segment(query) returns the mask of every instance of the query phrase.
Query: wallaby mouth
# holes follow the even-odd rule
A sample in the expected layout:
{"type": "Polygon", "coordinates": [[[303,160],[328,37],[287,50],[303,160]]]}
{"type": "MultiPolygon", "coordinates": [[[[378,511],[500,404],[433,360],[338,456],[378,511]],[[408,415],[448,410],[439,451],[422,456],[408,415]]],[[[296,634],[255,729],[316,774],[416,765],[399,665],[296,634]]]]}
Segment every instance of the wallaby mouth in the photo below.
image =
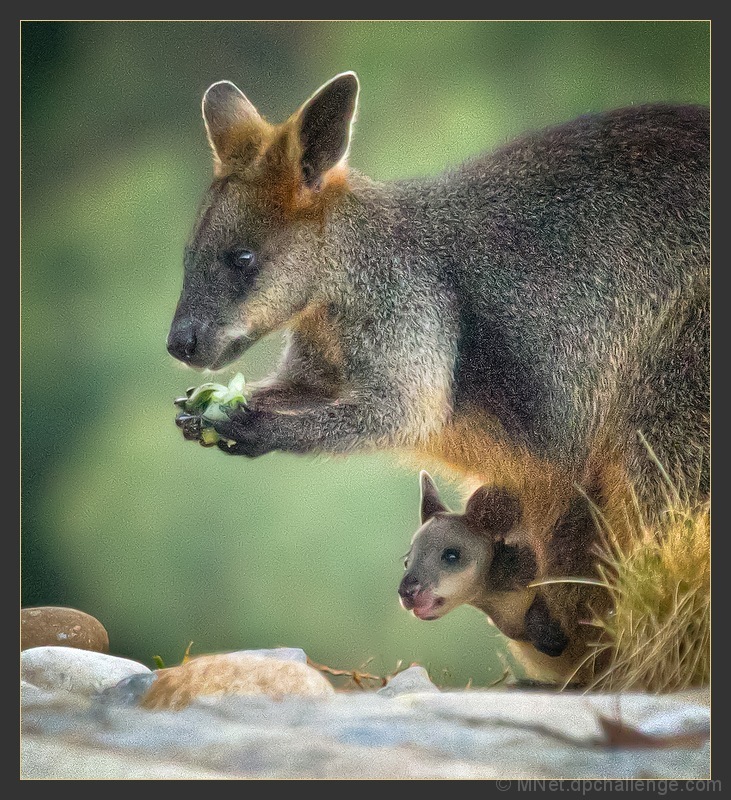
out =
{"type": "Polygon", "coordinates": [[[413,613],[418,619],[427,621],[436,620],[442,615],[442,608],[446,599],[435,595],[432,591],[428,590],[421,590],[409,595],[400,597],[400,601],[403,608],[413,613]]]}
{"type": "Polygon", "coordinates": [[[237,359],[260,338],[237,330],[227,330],[187,317],[174,319],[167,341],[168,352],[174,357],[192,368],[216,370],[221,369],[237,359]]]}
{"type": "Polygon", "coordinates": [[[240,336],[228,342],[221,352],[209,366],[208,368],[212,370],[222,369],[243,355],[257,340],[256,338],[244,335],[240,336]]]}

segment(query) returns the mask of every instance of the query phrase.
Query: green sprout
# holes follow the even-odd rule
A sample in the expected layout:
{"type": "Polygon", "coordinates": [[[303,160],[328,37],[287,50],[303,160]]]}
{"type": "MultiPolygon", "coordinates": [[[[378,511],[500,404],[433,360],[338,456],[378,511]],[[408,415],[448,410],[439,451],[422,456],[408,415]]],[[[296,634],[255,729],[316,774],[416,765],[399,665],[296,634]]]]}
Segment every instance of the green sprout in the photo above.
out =
{"type": "Polygon", "coordinates": [[[203,446],[212,446],[222,439],[213,426],[213,423],[228,419],[231,411],[247,403],[246,383],[243,375],[237,373],[227,385],[210,382],[188,389],[185,396],[177,398],[174,402],[181,411],[176,420],[187,438],[197,439],[203,446]]]}

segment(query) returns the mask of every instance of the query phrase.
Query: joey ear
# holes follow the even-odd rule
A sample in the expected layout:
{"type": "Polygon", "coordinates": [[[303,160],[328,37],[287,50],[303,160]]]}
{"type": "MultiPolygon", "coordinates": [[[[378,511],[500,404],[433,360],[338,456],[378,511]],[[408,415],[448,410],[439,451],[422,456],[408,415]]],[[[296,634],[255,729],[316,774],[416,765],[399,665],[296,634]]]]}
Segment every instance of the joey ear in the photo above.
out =
{"type": "Polygon", "coordinates": [[[421,508],[420,512],[421,524],[423,524],[437,513],[450,511],[442,502],[437,489],[428,472],[423,469],[420,473],[421,503],[421,508]]]}
{"type": "Polygon", "coordinates": [[[468,522],[495,537],[502,538],[521,521],[522,515],[522,506],[519,498],[514,492],[501,488],[482,486],[476,490],[468,500],[465,510],[465,516],[468,522]]]}
{"type": "Polygon", "coordinates": [[[346,72],[336,76],[320,88],[300,109],[297,115],[300,142],[302,150],[301,161],[302,175],[305,185],[312,189],[317,189],[325,173],[345,158],[350,144],[359,91],[358,77],[352,72],[346,72]]]}
{"type": "Polygon", "coordinates": [[[240,144],[239,137],[246,129],[253,130],[262,119],[257,110],[240,89],[229,81],[220,81],[211,85],[204,94],[202,102],[202,112],[208,139],[218,161],[225,161],[240,144]]]}

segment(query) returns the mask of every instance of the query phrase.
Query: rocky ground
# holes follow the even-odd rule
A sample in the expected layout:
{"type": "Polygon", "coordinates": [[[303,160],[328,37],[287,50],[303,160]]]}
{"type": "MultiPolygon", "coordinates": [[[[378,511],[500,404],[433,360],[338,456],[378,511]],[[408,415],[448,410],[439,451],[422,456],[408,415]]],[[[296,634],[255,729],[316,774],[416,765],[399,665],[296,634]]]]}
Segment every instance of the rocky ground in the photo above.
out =
{"type": "Polygon", "coordinates": [[[381,779],[385,778],[582,779],[708,779],[710,771],[710,712],[708,691],[698,691],[675,695],[625,694],[621,696],[500,687],[484,690],[439,691],[420,666],[407,669],[377,691],[337,691],[323,674],[308,664],[304,651],[294,648],[199,656],[170,669],[151,671],[140,663],[87,649],[56,637],[61,630],[57,624],[21,652],[21,779],[233,779],[260,778],[381,779]]]}

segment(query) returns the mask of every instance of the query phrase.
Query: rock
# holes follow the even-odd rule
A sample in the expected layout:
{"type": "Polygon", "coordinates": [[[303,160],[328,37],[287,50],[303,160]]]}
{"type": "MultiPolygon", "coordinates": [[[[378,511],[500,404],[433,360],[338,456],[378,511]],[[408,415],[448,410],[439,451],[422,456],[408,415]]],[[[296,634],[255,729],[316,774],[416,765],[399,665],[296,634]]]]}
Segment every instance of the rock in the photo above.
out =
{"type": "Polygon", "coordinates": [[[150,672],[146,673],[138,673],[125,678],[114,686],[106,689],[99,695],[98,700],[104,703],[112,703],[124,705],[138,705],[142,697],[157,678],[157,672],[150,672]]]}
{"type": "Polygon", "coordinates": [[[102,624],[94,617],[84,612],[72,608],[48,606],[50,607],[33,607],[21,609],[21,650],[45,646],[65,646],[103,653],[109,652],[109,641],[107,632],[102,624]]]}
{"type": "Polygon", "coordinates": [[[158,671],[156,680],[142,698],[142,707],[150,709],[182,709],[198,696],[241,695],[266,695],[277,698],[287,695],[293,695],[322,697],[334,694],[334,688],[323,675],[308,665],[292,660],[286,661],[239,651],[235,653],[230,653],[198,656],[178,666],[158,671]]]}
{"type": "Polygon", "coordinates": [[[21,653],[21,679],[41,689],[60,690],[90,695],[116,685],[123,679],[135,674],[152,672],[145,666],[135,661],[106,654],[68,647],[53,647],[33,647],[21,653]]]}
{"type": "MultiPolygon", "coordinates": [[[[157,678],[157,672],[136,674],[122,680],[115,686],[104,690],[98,698],[99,702],[125,705],[139,705],[142,697],[157,678]]],[[[247,659],[251,657],[272,658],[281,661],[292,661],[307,664],[307,656],[302,648],[283,648],[247,650],[237,651],[226,654],[231,658],[240,658],[247,659]]]]}
{"type": "Polygon", "coordinates": [[[45,703],[39,695],[30,707],[22,706],[22,779],[115,779],[225,777],[232,779],[384,779],[587,780],[696,780],[710,778],[710,744],[698,734],[710,732],[710,707],[675,695],[590,694],[472,689],[414,693],[387,699],[371,691],[336,692],[323,701],[322,696],[208,695],[180,710],[153,712],[132,705],[104,704],[66,692],[51,693],[45,703]],[[616,718],[646,734],[689,735],[659,748],[602,746],[600,717],[616,718]]]}
{"type": "Polygon", "coordinates": [[[247,656],[251,655],[278,659],[284,661],[297,661],[307,665],[307,656],[304,650],[300,648],[280,647],[281,648],[245,650],[237,651],[227,654],[231,656],[236,656],[240,654],[247,656]]]}
{"type": "Polygon", "coordinates": [[[65,690],[51,690],[38,687],[21,680],[21,706],[24,712],[34,708],[52,709],[88,708],[91,702],[88,696],[69,692],[65,690]]]}
{"type": "Polygon", "coordinates": [[[377,694],[387,697],[423,692],[439,692],[440,690],[432,682],[426,670],[421,666],[417,665],[413,665],[405,670],[397,674],[390,680],[386,686],[378,690],[377,694]]]}
{"type": "Polygon", "coordinates": [[[178,780],[202,780],[231,779],[231,775],[207,769],[194,764],[184,765],[169,761],[150,759],[138,754],[123,752],[106,752],[95,747],[85,747],[69,742],[48,741],[32,736],[24,736],[21,745],[21,779],[88,780],[159,780],[163,779],[178,780]]]}

